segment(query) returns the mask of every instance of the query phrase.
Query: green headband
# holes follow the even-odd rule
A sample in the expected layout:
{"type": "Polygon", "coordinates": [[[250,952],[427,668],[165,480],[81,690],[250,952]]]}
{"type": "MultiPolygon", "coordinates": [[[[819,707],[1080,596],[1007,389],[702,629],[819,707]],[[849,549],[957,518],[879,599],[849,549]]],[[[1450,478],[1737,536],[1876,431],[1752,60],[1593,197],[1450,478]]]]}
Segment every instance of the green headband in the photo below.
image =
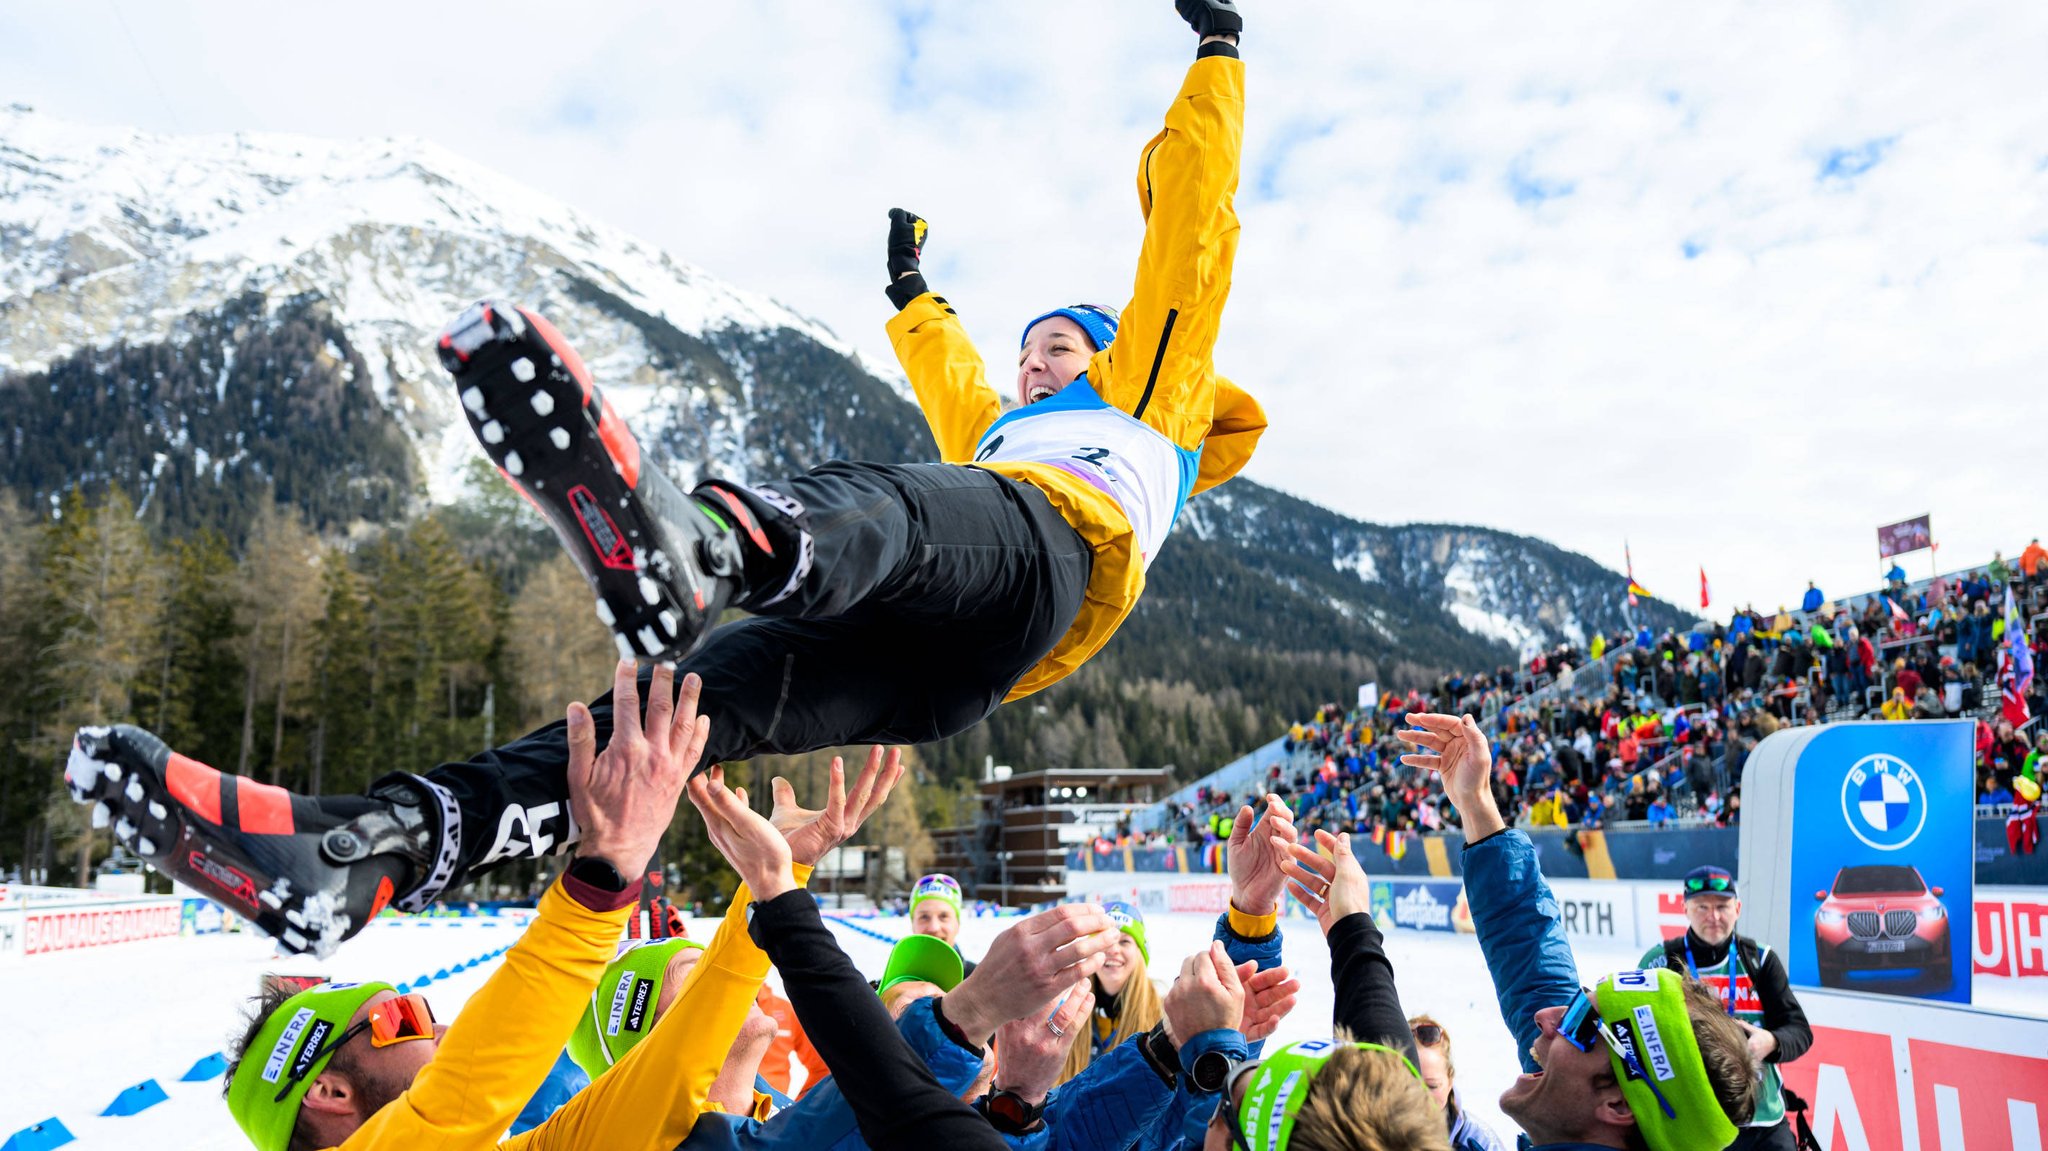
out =
{"type": "Polygon", "coordinates": [[[232,1116],[259,1151],[284,1151],[289,1142],[305,1096],[317,1076],[326,1068],[334,1053],[334,1043],[366,1002],[381,992],[395,990],[390,983],[324,983],[295,994],[273,1011],[243,1052],[228,1090],[227,1104],[232,1116]],[[276,1096],[287,1079],[294,1080],[281,1100],[276,1096]]]}
{"type": "Polygon", "coordinates": [[[588,1009],[582,1013],[566,1047],[570,1056],[594,1081],[650,1033],[669,962],[682,949],[704,950],[704,944],[693,940],[672,938],[660,940],[634,939],[621,942],[619,951],[593,990],[588,1009]]]}
{"type": "Polygon", "coordinates": [[[952,876],[940,873],[923,875],[913,887],[908,906],[908,913],[914,916],[919,903],[929,900],[937,900],[951,907],[955,911],[956,919],[964,919],[964,902],[960,884],[952,876]]]}
{"type": "Polygon", "coordinates": [[[1262,1059],[1239,1107],[1240,1122],[1250,1151],[1285,1151],[1299,1111],[1304,1104],[1315,1076],[1336,1052],[1347,1047],[1387,1053],[1399,1059],[1407,1072],[1421,1082],[1421,1073],[1407,1056],[1394,1048],[1371,1042],[1350,1042],[1330,1038],[1296,1042],[1262,1059]]]}
{"type": "Polygon", "coordinates": [[[876,991],[885,992],[896,984],[909,981],[923,981],[935,984],[943,992],[952,990],[963,980],[964,962],[959,952],[951,945],[932,936],[913,934],[900,939],[891,949],[876,991]]]}
{"type": "Polygon", "coordinates": [[[1634,1053],[1643,1075],[1639,1075],[1611,1048],[1608,1057],[1638,1126],[1653,1151],[1719,1151],[1734,1141],[1739,1131],[1722,1110],[1705,1066],[1685,1002],[1682,977],[1670,968],[1620,971],[1599,982],[1595,987],[1596,1010],[1624,1048],[1634,1053]],[[1668,1117],[1658,1099],[1659,1092],[1677,1114],[1668,1117]],[[1643,1076],[1653,1077],[1657,1088],[1653,1091],[1643,1076]]]}

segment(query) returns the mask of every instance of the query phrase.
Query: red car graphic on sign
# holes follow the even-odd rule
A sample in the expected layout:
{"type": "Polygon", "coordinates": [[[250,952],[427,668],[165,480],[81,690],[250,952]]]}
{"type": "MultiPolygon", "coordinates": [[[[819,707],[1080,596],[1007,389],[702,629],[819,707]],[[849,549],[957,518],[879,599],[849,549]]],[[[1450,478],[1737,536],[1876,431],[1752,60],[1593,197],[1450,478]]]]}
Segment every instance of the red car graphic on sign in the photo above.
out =
{"type": "Polygon", "coordinates": [[[1828,988],[1844,986],[1849,972],[1916,972],[1925,978],[1946,978],[1950,963],[1950,929],[1940,887],[1929,887],[1916,868],[1909,865],[1881,864],[1840,868],[1830,889],[1814,892],[1820,903],[1813,916],[1820,983],[1828,988]]]}

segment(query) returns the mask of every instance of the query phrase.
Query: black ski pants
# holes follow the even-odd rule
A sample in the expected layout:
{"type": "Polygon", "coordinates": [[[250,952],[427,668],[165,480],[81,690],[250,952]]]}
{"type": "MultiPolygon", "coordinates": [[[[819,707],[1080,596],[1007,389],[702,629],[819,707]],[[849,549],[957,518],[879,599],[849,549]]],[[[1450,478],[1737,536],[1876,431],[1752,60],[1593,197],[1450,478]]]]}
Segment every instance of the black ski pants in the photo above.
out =
{"type": "MultiPolygon", "coordinates": [[[[991,713],[1021,676],[1051,651],[1078,614],[1091,570],[1091,548],[1039,490],[979,468],[940,464],[896,465],[833,463],[753,493],[736,487],[780,546],[794,546],[806,532],[812,559],[796,588],[755,589],[748,602],[787,592],[760,615],[719,628],[678,669],[703,679],[700,709],[714,724],[703,764],[861,743],[923,743],[959,733],[991,713]]],[[[463,762],[441,764],[425,777],[452,795],[459,809],[458,866],[452,885],[501,860],[552,854],[570,841],[566,725],[558,720],[463,762]]],[[[613,704],[609,691],[590,704],[600,748],[610,739],[613,704]]]]}

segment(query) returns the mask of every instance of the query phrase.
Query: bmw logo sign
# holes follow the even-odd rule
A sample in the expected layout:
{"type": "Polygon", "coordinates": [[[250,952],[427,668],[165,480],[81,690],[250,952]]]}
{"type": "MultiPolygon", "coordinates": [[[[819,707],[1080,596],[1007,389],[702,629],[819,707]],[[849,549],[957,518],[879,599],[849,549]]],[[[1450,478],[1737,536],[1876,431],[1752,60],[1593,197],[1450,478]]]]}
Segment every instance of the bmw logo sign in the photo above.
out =
{"type": "Polygon", "coordinates": [[[1877,850],[1892,851],[1909,846],[1917,837],[1927,818],[1928,800],[1923,783],[1915,770],[1897,756],[1874,753],[1855,762],[1845,776],[1842,792],[1842,806],[1847,827],[1859,840],[1877,850]]]}

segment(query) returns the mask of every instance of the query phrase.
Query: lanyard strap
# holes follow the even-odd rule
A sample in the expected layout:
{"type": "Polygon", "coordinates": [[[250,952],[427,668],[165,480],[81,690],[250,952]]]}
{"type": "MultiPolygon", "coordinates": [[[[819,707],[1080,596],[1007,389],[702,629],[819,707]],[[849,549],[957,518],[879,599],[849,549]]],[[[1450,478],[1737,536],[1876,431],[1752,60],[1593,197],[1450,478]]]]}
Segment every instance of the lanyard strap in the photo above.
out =
{"type": "MultiPolygon", "coordinates": [[[[1728,969],[1726,988],[1726,996],[1725,1011],[1731,1016],[1737,1015],[1735,982],[1737,975],[1736,969],[1738,965],[1724,961],[1728,969]]],[[[1693,978],[1699,980],[1699,969],[1694,957],[1690,942],[1691,936],[1689,930],[1684,937],[1684,943],[1688,967],[1693,978]]],[[[1732,958],[1736,952],[1735,939],[1731,936],[1728,947],[1728,955],[1732,958]]]]}

